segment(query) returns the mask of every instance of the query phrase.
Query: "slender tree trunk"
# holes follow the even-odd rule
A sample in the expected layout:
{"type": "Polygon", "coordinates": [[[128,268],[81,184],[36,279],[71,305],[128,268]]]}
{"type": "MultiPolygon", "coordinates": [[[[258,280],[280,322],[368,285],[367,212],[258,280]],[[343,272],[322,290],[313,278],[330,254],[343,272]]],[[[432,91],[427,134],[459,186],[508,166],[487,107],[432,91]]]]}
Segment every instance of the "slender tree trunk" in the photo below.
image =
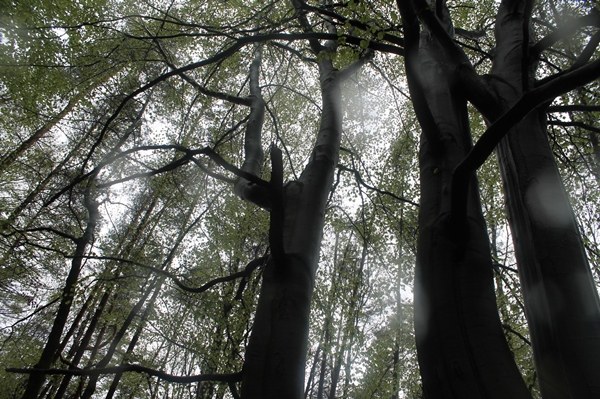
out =
{"type": "MultiPolygon", "coordinates": [[[[122,364],[132,353],[136,346],[148,316],[162,288],[162,284],[158,284],[153,293],[141,317],[141,319],[131,340],[129,343],[125,353],[121,362],[122,364]]],[[[114,375],[113,379],[111,383],[108,391],[105,397],[107,399],[112,399],[120,381],[123,375],[122,372],[114,375]]]]}
{"type": "Polygon", "coordinates": [[[307,382],[305,387],[304,398],[306,399],[312,396],[313,391],[314,393],[313,383],[315,376],[318,362],[319,364],[319,359],[321,355],[321,345],[319,345],[316,350],[313,356],[312,366],[311,366],[307,382]]]}
{"type": "Polygon", "coordinates": [[[335,345],[332,341],[332,326],[335,309],[338,308],[338,312],[343,314],[343,310],[339,309],[337,298],[340,292],[339,284],[342,279],[341,273],[337,271],[345,266],[343,262],[349,245],[345,245],[342,253],[341,260],[338,255],[340,252],[340,239],[339,234],[336,234],[334,247],[333,264],[334,269],[335,269],[327,297],[327,301],[325,319],[323,325],[324,334],[323,335],[323,340],[319,346],[322,352],[319,370],[319,379],[317,385],[317,390],[316,399],[323,399],[325,392],[325,387],[329,358],[332,351],[333,347],[339,348],[340,330],[338,330],[335,345]]]}
{"type": "Polygon", "coordinates": [[[34,132],[16,148],[4,156],[0,161],[0,175],[15,162],[18,158],[47,134],[69,114],[78,106],[80,102],[88,96],[97,88],[115,76],[121,68],[119,68],[103,76],[95,82],[74,95],[62,109],[34,132]]]}
{"type": "MultiPolygon", "coordinates": [[[[352,279],[352,289],[348,306],[345,312],[347,316],[346,320],[341,320],[341,327],[336,342],[337,353],[334,359],[331,374],[331,383],[328,398],[333,398],[337,397],[337,392],[340,381],[340,375],[342,366],[345,359],[347,367],[350,363],[350,356],[346,356],[344,360],[344,354],[351,354],[352,348],[356,334],[357,320],[357,316],[361,309],[359,308],[360,298],[360,288],[363,287],[363,273],[367,258],[368,252],[368,239],[363,237],[361,256],[358,265],[358,270],[355,271],[356,275],[352,279]]],[[[345,369],[347,374],[345,377],[347,380],[349,373],[348,367],[345,369]]],[[[345,258],[341,262],[348,262],[345,258]]]]}
{"type": "MultiPolygon", "coordinates": [[[[162,264],[161,269],[165,270],[169,268],[179,249],[185,238],[192,229],[200,222],[202,215],[198,217],[187,226],[201,196],[198,191],[194,195],[193,199],[186,213],[183,218],[183,223],[168,255],[162,264]]],[[[160,275],[150,299],[146,304],[134,334],[128,346],[121,362],[126,361],[127,357],[132,353],[136,346],[145,325],[147,319],[161,291],[165,278],[160,275]]],[[[122,377],[123,373],[118,373],[114,376],[106,396],[106,399],[112,398],[122,377]]],[[[146,225],[147,217],[143,221],[140,225],[140,229],[146,225]]],[[[154,206],[155,202],[153,200],[151,209],[145,215],[149,215],[154,206]]]]}
{"type": "MultiPolygon", "coordinates": [[[[140,312],[147,300],[149,295],[158,287],[162,284],[165,276],[161,276],[150,283],[148,287],[138,300],[134,306],[130,311],[127,317],[113,338],[105,354],[95,367],[102,368],[107,366],[112,359],[122,339],[132,323],[135,317],[140,314],[140,312]]],[[[92,375],[89,379],[85,389],[81,395],[81,398],[88,399],[92,396],[95,391],[99,375],[92,375]]]]}
{"type": "Polygon", "coordinates": [[[324,339],[324,348],[321,359],[319,370],[319,378],[317,386],[317,392],[316,399],[323,399],[324,390],[327,365],[328,356],[331,345],[330,327],[328,324],[328,320],[326,320],[324,339]]]}
{"type": "MultiPolygon", "coordinates": [[[[582,399],[600,396],[598,374],[600,367],[600,303],[578,228],[551,149],[548,143],[544,110],[536,110],[524,119],[503,141],[498,148],[517,260],[541,392],[545,399],[564,398],[582,399]]],[[[529,37],[525,28],[529,22],[528,10],[522,2],[504,1],[499,11],[496,34],[498,46],[493,69],[494,76],[501,77],[495,82],[496,90],[509,108],[531,85],[536,61],[528,58],[529,37]]]]}
{"type": "MultiPolygon", "coordinates": [[[[396,274],[396,292],[395,294],[396,306],[394,318],[396,329],[394,337],[392,372],[392,392],[391,399],[399,399],[400,385],[400,374],[401,370],[400,359],[401,342],[403,318],[404,318],[402,304],[401,284],[402,282],[402,269],[401,264],[398,264],[396,274]]],[[[400,210],[400,226],[399,236],[401,240],[403,239],[404,221],[404,212],[402,208],[400,210]]],[[[398,255],[398,259],[402,260],[404,256],[403,246],[400,246],[398,255]]]]}
{"type": "Polygon", "coordinates": [[[31,147],[40,139],[45,135],[50,132],[51,129],[59,123],[76,107],[80,100],[86,96],[86,91],[77,94],[66,104],[64,108],[33,133],[30,137],[23,141],[19,146],[9,153],[2,159],[0,161],[0,173],[12,165],[12,163],[31,147]]]}
{"type": "MultiPolygon", "coordinates": [[[[110,296],[110,292],[105,292],[102,297],[90,322],[74,356],[70,363],[69,370],[77,367],[90,343],[93,335],[96,331],[96,327],[110,296]]],[[[55,395],[55,399],[61,399],[66,392],[72,376],[65,375],[57,392],[55,395]]]]}
{"type": "MultiPolygon", "coordinates": [[[[85,203],[88,213],[88,217],[87,224],[82,236],[76,240],[76,246],[70,269],[63,290],[57,313],[54,320],[53,325],[39,360],[37,364],[32,367],[35,369],[46,369],[50,368],[59,355],[58,350],[61,343],[61,337],[65,327],[75,295],[84,256],[87,249],[92,240],[98,217],[98,205],[91,196],[90,189],[88,186],[85,195],[85,203]]],[[[24,399],[30,399],[37,398],[45,379],[43,372],[35,372],[30,375],[25,392],[22,397],[24,399]]]]}
{"type": "Polygon", "coordinates": [[[335,398],[337,389],[340,379],[341,368],[348,345],[348,341],[351,341],[351,337],[354,331],[351,327],[353,327],[353,318],[351,315],[348,320],[344,323],[346,328],[342,328],[342,331],[338,331],[336,342],[336,346],[337,352],[335,357],[333,357],[333,361],[331,369],[331,379],[329,391],[327,398],[335,398]],[[340,334],[341,336],[341,343],[340,340],[340,334]]]}

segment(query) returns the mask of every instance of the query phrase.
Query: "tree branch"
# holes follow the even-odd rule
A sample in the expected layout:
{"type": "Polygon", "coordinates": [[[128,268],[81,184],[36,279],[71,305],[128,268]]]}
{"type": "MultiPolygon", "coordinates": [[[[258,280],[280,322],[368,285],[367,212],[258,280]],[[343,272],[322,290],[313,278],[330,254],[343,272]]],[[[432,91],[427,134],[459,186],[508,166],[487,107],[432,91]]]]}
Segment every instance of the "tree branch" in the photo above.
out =
{"type": "Polygon", "coordinates": [[[157,274],[162,275],[172,280],[175,285],[186,292],[195,293],[201,293],[206,291],[216,285],[225,282],[236,280],[236,279],[249,277],[252,272],[259,267],[264,264],[268,257],[267,255],[254,259],[248,263],[244,269],[238,272],[230,274],[231,275],[216,278],[206,283],[199,287],[193,287],[186,284],[175,274],[164,269],[121,258],[109,256],[85,256],[86,259],[108,260],[126,263],[146,269],[157,274]]]}
{"type": "Polygon", "coordinates": [[[549,123],[547,124],[552,125],[566,127],[574,127],[579,128],[590,131],[595,133],[600,134],[600,128],[578,121],[566,121],[552,120],[547,122],[549,123]]]}
{"type": "MultiPolygon", "coordinates": [[[[254,51],[254,56],[250,66],[248,75],[250,92],[249,100],[251,109],[244,136],[244,159],[241,170],[255,176],[259,176],[263,167],[264,157],[264,152],[262,148],[262,134],[264,122],[265,108],[265,102],[263,98],[260,83],[260,69],[262,61],[262,44],[258,44],[254,51]]],[[[239,178],[234,186],[234,192],[242,199],[253,203],[264,209],[269,209],[271,205],[269,199],[269,195],[268,190],[264,187],[253,184],[250,180],[243,178],[239,178]]]]}
{"type": "Polygon", "coordinates": [[[453,173],[451,189],[451,215],[455,220],[463,220],[466,212],[466,204],[468,183],[471,176],[485,161],[505,135],[528,114],[537,107],[551,101],[558,96],[592,81],[600,77],[600,60],[597,60],[559,77],[526,93],[506,112],[489,127],[473,147],[469,153],[455,169],[453,173]]]}
{"type": "Polygon", "coordinates": [[[185,376],[179,376],[166,373],[165,372],[137,364],[128,364],[126,363],[122,365],[102,368],[80,369],[42,369],[20,368],[6,368],[5,370],[10,373],[33,374],[56,375],[89,376],[93,376],[129,372],[144,373],[158,378],[162,380],[174,383],[190,383],[206,381],[231,382],[236,382],[241,381],[241,372],[226,374],[205,374],[185,376]]]}
{"type": "MultiPolygon", "coordinates": [[[[347,18],[333,11],[309,5],[304,1],[300,1],[300,7],[304,9],[318,13],[334,19],[338,21],[343,24],[348,24],[353,27],[367,32],[371,32],[372,26],[358,20],[354,19],[347,18]]],[[[388,33],[382,32],[382,40],[392,43],[399,46],[404,46],[404,39],[402,38],[388,33]]]]}
{"type": "Polygon", "coordinates": [[[600,43],[600,31],[597,31],[590,39],[582,51],[573,64],[570,69],[578,68],[582,66],[586,63],[590,61],[591,58],[597,50],[600,43]]]}
{"type": "Polygon", "coordinates": [[[413,201],[403,197],[401,197],[391,192],[384,190],[378,188],[370,185],[365,182],[359,172],[356,170],[340,164],[338,164],[338,169],[349,172],[353,173],[357,182],[368,189],[375,191],[380,194],[390,196],[396,199],[396,200],[410,204],[416,207],[419,207],[419,204],[413,201]]]}
{"type": "Polygon", "coordinates": [[[502,326],[505,330],[515,335],[520,339],[526,344],[529,346],[531,346],[531,342],[524,336],[520,333],[513,329],[509,324],[505,323],[503,323],[502,326]]]}
{"type": "Polygon", "coordinates": [[[190,162],[193,156],[188,153],[182,157],[162,167],[146,172],[135,173],[129,176],[119,179],[98,184],[97,187],[102,189],[103,188],[107,188],[114,185],[132,180],[139,178],[149,177],[153,176],[173,170],[190,162]]]}
{"type": "Polygon", "coordinates": [[[49,232],[74,242],[75,244],[80,239],[72,235],[61,231],[55,228],[51,227],[43,226],[45,227],[30,228],[23,230],[15,229],[15,231],[21,234],[23,234],[27,232],[49,232]]]}
{"type": "Polygon", "coordinates": [[[560,27],[549,34],[532,46],[531,50],[531,54],[537,57],[545,50],[551,47],[554,43],[567,38],[574,33],[580,28],[587,26],[600,26],[600,14],[597,9],[592,9],[590,14],[577,18],[573,18],[566,22],[560,27]]]}
{"type": "Polygon", "coordinates": [[[587,112],[600,112],[600,105],[592,105],[576,104],[571,105],[559,105],[549,106],[546,111],[551,113],[556,112],[574,112],[578,111],[587,112]]]}
{"type": "Polygon", "coordinates": [[[250,173],[248,173],[236,167],[227,161],[218,154],[211,148],[206,147],[202,149],[197,151],[207,156],[216,163],[220,166],[229,171],[235,174],[236,176],[244,178],[260,186],[268,187],[269,183],[266,181],[250,173]]]}
{"type": "MultiPolygon", "coordinates": [[[[246,45],[253,43],[258,43],[280,39],[293,41],[298,40],[303,40],[316,41],[320,39],[327,40],[337,40],[341,37],[345,39],[347,43],[359,45],[363,39],[348,35],[338,35],[329,33],[311,32],[304,32],[302,33],[271,33],[260,35],[246,36],[236,39],[233,43],[223,50],[203,60],[189,64],[162,74],[136,89],[126,96],[107,120],[99,134],[98,139],[90,149],[89,154],[93,154],[98,145],[101,143],[111,124],[117,117],[125,107],[127,103],[143,92],[172,77],[205,66],[219,62],[233,55],[246,45]]],[[[398,54],[402,54],[402,49],[396,46],[391,45],[374,43],[368,47],[375,49],[398,54]]]]}

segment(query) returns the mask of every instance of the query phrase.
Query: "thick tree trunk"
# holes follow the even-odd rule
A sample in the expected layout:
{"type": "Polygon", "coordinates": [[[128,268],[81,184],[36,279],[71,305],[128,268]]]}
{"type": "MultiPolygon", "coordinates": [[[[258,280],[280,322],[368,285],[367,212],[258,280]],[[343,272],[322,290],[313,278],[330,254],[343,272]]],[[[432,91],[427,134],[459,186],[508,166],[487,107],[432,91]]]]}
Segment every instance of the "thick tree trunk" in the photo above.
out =
{"type": "Polygon", "coordinates": [[[499,146],[498,153],[502,168],[511,226],[529,326],[540,387],[545,399],[560,398],[590,398],[600,394],[600,384],[597,378],[597,373],[600,366],[600,310],[597,294],[583,245],[544,132],[536,121],[529,117],[499,146]]]}
{"type": "MultiPolygon", "coordinates": [[[[600,366],[600,304],[578,228],[547,138],[546,122],[542,111],[535,111],[524,119],[501,143],[498,150],[519,271],[541,392],[545,399],[598,397],[600,393],[600,382],[597,377],[600,366]]],[[[492,73],[502,79],[494,80],[497,92],[501,95],[506,107],[512,105],[531,86],[535,60],[525,59],[529,40],[523,28],[528,22],[527,11],[523,4],[505,1],[499,11],[496,33],[498,45],[492,73]]]]}
{"type": "Polygon", "coordinates": [[[262,287],[251,338],[246,354],[243,372],[242,398],[246,399],[261,398],[301,398],[303,394],[304,369],[309,321],[310,297],[312,293],[312,280],[309,270],[301,260],[292,259],[288,264],[269,263],[264,273],[262,287]]]}
{"type": "Polygon", "coordinates": [[[277,398],[298,399],[303,398],[304,378],[309,322],[310,305],[318,259],[327,198],[333,183],[334,170],[337,164],[341,131],[339,78],[329,62],[323,61],[321,65],[321,84],[323,104],[319,134],[309,163],[298,180],[287,184],[283,191],[283,214],[278,216],[276,211],[271,210],[271,226],[272,256],[265,269],[256,315],[243,369],[242,395],[243,399],[273,399],[277,398]],[[283,241],[283,248],[273,248],[273,243],[283,241]],[[283,234],[282,238],[272,237],[279,232],[283,234]],[[273,228],[274,223],[281,227],[273,228]]]}
{"type": "MultiPolygon", "coordinates": [[[[449,225],[447,215],[444,210],[448,201],[446,188],[450,184],[451,176],[455,163],[445,157],[436,156],[427,140],[423,140],[421,152],[421,199],[420,226],[415,287],[415,328],[420,369],[423,378],[424,398],[530,398],[529,393],[517,369],[504,337],[498,315],[493,285],[492,264],[486,230],[475,190],[471,190],[468,211],[468,220],[462,221],[467,226],[459,231],[449,225]]],[[[454,136],[446,141],[450,146],[464,138],[454,136]]],[[[446,146],[444,154],[452,150],[446,146]]]]}
{"type": "Polygon", "coordinates": [[[465,100],[460,94],[462,88],[454,86],[452,63],[444,59],[445,49],[427,32],[423,32],[419,39],[414,12],[406,3],[398,2],[405,25],[407,76],[417,115],[423,131],[420,153],[421,192],[417,262],[415,274],[415,328],[418,356],[425,398],[531,398],[504,338],[496,306],[489,243],[478,197],[476,181],[472,179],[469,192],[466,216],[454,225],[450,225],[450,189],[454,169],[472,147],[465,100]]]}

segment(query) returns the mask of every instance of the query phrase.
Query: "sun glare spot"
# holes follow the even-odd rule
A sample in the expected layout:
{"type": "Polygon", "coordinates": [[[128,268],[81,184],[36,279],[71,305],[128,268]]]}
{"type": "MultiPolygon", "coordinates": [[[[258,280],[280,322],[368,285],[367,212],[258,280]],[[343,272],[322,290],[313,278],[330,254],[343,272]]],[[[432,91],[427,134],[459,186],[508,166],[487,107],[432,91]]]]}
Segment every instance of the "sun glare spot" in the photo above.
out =
{"type": "Polygon", "coordinates": [[[559,227],[567,225],[570,220],[569,210],[560,205],[564,203],[561,197],[565,194],[560,190],[560,185],[555,184],[553,177],[548,175],[541,175],[529,188],[526,194],[526,201],[530,204],[535,204],[531,209],[532,215],[537,221],[551,227],[559,227]]]}

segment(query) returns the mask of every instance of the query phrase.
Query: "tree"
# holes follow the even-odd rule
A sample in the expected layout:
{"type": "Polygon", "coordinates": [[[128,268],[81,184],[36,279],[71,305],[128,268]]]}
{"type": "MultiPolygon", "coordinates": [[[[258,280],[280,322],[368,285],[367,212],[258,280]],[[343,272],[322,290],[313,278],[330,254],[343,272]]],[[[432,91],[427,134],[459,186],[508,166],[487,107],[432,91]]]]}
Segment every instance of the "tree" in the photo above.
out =
{"type": "MultiPolygon", "coordinates": [[[[424,77],[423,66],[432,59],[436,73],[440,70],[463,67],[462,76],[444,74],[444,81],[459,82],[465,100],[469,99],[493,123],[484,137],[496,128],[498,138],[506,135],[513,126],[519,124],[498,148],[504,178],[511,225],[516,240],[515,244],[540,387],[544,397],[591,397],[596,389],[592,377],[600,336],[593,326],[600,320],[600,309],[597,292],[575,222],[546,138],[543,118],[532,110],[582,83],[598,78],[597,64],[588,62],[590,55],[586,50],[565,73],[548,77],[536,88],[534,78],[541,49],[557,38],[547,37],[537,44],[532,44],[535,37],[530,30],[533,3],[502,1],[496,16],[496,48],[492,60],[492,80],[486,84],[466,63],[464,53],[451,41],[451,25],[442,5],[435,10],[424,8],[418,12],[427,28],[417,47],[416,28],[414,34],[414,61],[407,55],[407,78],[411,79],[411,68],[415,68],[413,90],[422,90],[425,98],[420,119],[424,132],[438,129],[437,137],[430,133],[433,149],[427,150],[450,153],[443,145],[448,126],[463,131],[468,124],[455,119],[462,111],[448,111],[457,108],[451,103],[441,105],[442,110],[436,110],[443,98],[460,99],[461,94],[453,93],[452,88],[442,92],[439,82],[432,89],[426,86],[433,79],[424,77]],[[429,42],[444,43],[445,58],[440,59],[426,53],[429,42]],[[582,336],[586,336],[586,345],[581,345],[582,336]]],[[[468,173],[474,169],[467,161],[476,158],[485,159],[486,155],[478,145],[459,166],[452,165],[450,212],[454,224],[466,225],[464,207],[468,173]]],[[[408,23],[417,13],[399,2],[404,15],[405,39],[410,40],[408,23]]],[[[486,382],[484,375],[479,385],[483,392],[501,393],[500,389],[486,382]]],[[[435,315],[432,320],[423,321],[424,330],[435,323],[435,315]]],[[[425,295],[437,295],[437,290],[424,288],[425,295]]],[[[583,19],[595,21],[596,10],[583,19]]],[[[464,255],[468,249],[455,241],[464,255]]],[[[421,345],[431,350],[436,347],[426,342],[421,345]]],[[[425,199],[425,188],[422,182],[422,204],[425,199]]],[[[430,307],[435,300],[423,299],[430,307]]],[[[517,382],[509,382],[508,387],[517,386],[517,382]]],[[[461,231],[471,236],[471,229],[461,231]]],[[[416,315],[429,312],[416,310],[416,315]]],[[[422,178],[429,172],[422,169],[422,178]]],[[[423,165],[434,157],[428,156],[423,165]]],[[[442,395],[433,391],[432,396],[442,395]]]]}
{"type": "Polygon", "coordinates": [[[2,67],[0,130],[6,142],[0,163],[2,234],[2,363],[10,367],[1,375],[6,397],[178,397],[226,398],[376,397],[559,398],[588,398],[598,391],[594,378],[600,357],[597,215],[599,202],[597,145],[599,12],[593,3],[556,0],[483,2],[410,0],[336,3],[329,1],[284,0],[239,2],[197,1],[148,2],[86,0],[37,6],[28,2],[11,2],[1,25],[2,67]],[[417,357],[421,381],[404,369],[414,367],[417,357]],[[487,159],[496,150],[497,164],[487,159]]]}

